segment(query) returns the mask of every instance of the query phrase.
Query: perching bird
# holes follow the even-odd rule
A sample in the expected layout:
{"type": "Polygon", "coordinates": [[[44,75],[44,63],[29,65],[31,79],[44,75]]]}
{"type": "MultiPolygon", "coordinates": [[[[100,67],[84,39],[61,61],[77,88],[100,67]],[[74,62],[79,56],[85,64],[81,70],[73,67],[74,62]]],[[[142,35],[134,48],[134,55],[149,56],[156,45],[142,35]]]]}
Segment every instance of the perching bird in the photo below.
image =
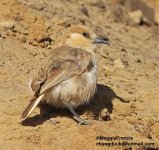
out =
{"type": "Polygon", "coordinates": [[[72,112],[76,119],[80,124],[88,124],[88,122],[83,119],[76,113],[74,109],[83,104],[89,102],[90,98],[93,96],[96,91],[97,73],[97,58],[95,52],[97,43],[105,44],[109,44],[109,40],[107,38],[97,37],[95,33],[89,28],[81,25],[75,25],[71,26],[69,31],[64,37],[60,44],[60,46],[52,50],[49,55],[45,62],[41,67],[39,71],[36,76],[32,79],[31,86],[32,89],[35,93],[29,104],[24,111],[21,116],[22,119],[24,119],[30,115],[37,106],[40,103],[44,102],[51,106],[58,108],[68,108],[72,112]]]}

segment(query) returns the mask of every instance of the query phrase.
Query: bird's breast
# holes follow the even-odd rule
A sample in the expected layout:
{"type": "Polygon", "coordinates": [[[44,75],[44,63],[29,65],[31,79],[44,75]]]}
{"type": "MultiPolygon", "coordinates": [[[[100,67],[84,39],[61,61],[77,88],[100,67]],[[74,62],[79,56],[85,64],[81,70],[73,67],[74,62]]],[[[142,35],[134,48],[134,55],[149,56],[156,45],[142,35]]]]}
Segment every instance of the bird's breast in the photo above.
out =
{"type": "Polygon", "coordinates": [[[89,101],[89,100],[94,94],[96,90],[97,72],[97,63],[96,59],[92,59],[92,62],[93,66],[88,70],[80,75],[79,76],[75,76],[61,83],[54,87],[49,91],[45,94],[45,101],[52,105],[56,107],[63,107],[63,100],[68,101],[69,101],[72,106],[75,107],[79,106],[80,105],[89,101]]]}

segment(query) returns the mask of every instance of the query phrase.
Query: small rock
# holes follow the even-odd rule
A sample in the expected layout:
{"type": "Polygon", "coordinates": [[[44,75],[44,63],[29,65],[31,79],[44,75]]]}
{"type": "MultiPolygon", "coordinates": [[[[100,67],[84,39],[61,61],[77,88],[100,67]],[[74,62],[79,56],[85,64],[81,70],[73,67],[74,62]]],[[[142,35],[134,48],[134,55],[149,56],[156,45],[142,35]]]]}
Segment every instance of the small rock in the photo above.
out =
{"type": "MultiPolygon", "coordinates": [[[[143,14],[144,17],[143,22],[144,23],[148,25],[151,25],[155,23],[154,17],[155,19],[154,9],[150,7],[145,3],[141,0],[125,0],[124,2],[124,6],[130,11],[135,11],[140,10],[143,14]]],[[[142,14],[138,12],[137,13],[136,15],[139,16],[142,14]]]]}
{"type": "Polygon", "coordinates": [[[158,3],[157,7],[158,6],[155,10],[155,21],[158,25],[159,23],[159,1],[158,3]]]}
{"type": "Polygon", "coordinates": [[[143,14],[141,10],[137,10],[135,11],[129,12],[129,15],[133,21],[137,24],[140,24],[142,22],[143,18],[143,14]]]}
{"type": "Polygon", "coordinates": [[[99,120],[104,121],[102,120],[107,121],[111,120],[110,115],[108,109],[105,108],[101,110],[99,116],[99,120]]]}
{"type": "Polygon", "coordinates": [[[159,24],[159,1],[157,0],[143,0],[146,4],[154,10],[154,18],[155,16],[154,20],[155,18],[155,23],[159,24]]]}
{"type": "Polygon", "coordinates": [[[84,7],[81,9],[81,11],[84,15],[89,16],[88,9],[84,7]]]}
{"type": "Polygon", "coordinates": [[[50,44],[52,40],[50,36],[48,35],[44,36],[40,36],[36,38],[36,41],[39,43],[47,41],[48,41],[50,44]]]}
{"type": "Polygon", "coordinates": [[[106,9],[104,8],[106,7],[103,1],[99,1],[95,4],[98,8],[102,9],[106,9]]]}
{"type": "Polygon", "coordinates": [[[66,28],[71,26],[71,21],[70,20],[66,20],[58,23],[56,24],[62,26],[66,28]]]}
{"type": "Polygon", "coordinates": [[[13,29],[15,26],[13,22],[7,21],[1,21],[0,23],[0,27],[2,27],[8,29],[13,29]]]}
{"type": "Polygon", "coordinates": [[[155,21],[158,25],[159,24],[159,13],[155,15],[155,21]]]}
{"type": "Polygon", "coordinates": [[[114,66],[117,68],[125,68],[125,66],[121,59],[118,59],[114,61],[114,66]]]}

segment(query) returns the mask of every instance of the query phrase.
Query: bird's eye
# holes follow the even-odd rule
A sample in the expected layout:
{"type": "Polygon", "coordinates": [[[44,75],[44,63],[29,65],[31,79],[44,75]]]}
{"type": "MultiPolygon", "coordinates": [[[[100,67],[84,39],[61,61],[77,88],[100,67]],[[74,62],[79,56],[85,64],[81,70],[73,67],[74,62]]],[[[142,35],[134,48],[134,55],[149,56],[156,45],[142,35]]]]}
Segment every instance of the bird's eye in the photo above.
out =
{"type": "Polygon", "coordinates": [[[90,38],[90,34],[87,32],[83,32],[82,35],[87,38],[90,38]]]}

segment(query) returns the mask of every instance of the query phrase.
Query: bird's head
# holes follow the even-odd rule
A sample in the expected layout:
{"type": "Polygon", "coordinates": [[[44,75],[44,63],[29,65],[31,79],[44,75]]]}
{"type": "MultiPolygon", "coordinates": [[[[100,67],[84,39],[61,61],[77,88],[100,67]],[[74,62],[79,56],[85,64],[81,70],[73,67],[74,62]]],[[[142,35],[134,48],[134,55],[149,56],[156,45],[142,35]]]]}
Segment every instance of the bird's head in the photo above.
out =
{"type": "Polygon", "coordinates": [[[109,40],[107,38],[99,37],[89,28],[85,26],[79,25],[74,25],[70,27],[70,29],[63,40],[61,41],[61,45],[67,45],[72,47],[77,48],[83,49],[91,52],[94,52],[96,48],[96,44],[108,44],[109,46],[109,40]]]}

